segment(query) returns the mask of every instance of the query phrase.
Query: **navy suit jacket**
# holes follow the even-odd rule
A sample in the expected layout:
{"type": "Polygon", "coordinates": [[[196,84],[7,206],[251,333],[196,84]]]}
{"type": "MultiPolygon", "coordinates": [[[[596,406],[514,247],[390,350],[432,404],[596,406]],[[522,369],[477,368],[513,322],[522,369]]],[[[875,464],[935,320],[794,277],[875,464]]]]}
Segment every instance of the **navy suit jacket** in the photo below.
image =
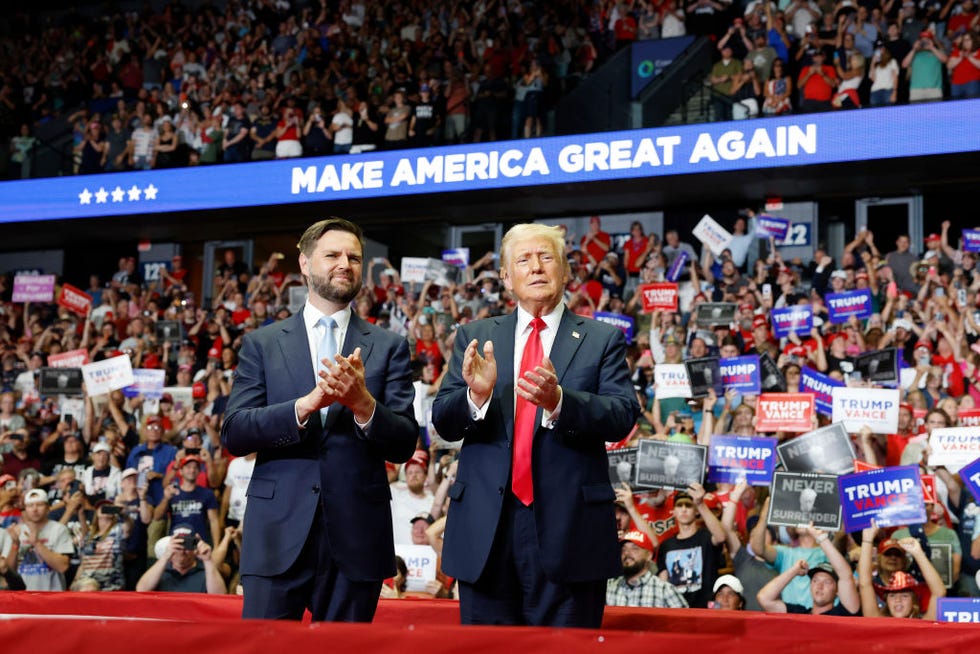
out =
{"type": "Polygon", "coordinates": [[[403,462],[413,454],[419,433],[412,405],[414,397],[407,344],[403,338],[352,315],[341,352],[346,356],[360,346],[367,387],[378,403],[367,435],[356,426],[352,411],[338,404],[331,406],[323,425],[318,411],[311,416],[304,430],[297,427],[294,402],[313,388],[315,376],[302,312],[249,334],[244,339],[222,430],[222,443],[236,456],[258,452],[248,492],[240,569],[242,574],[273,576],[285,572],[297,558],[310,532],[318,502],[323,502],[326,534],[335,560],[341,571],[353,581],[376,581],[395,573],[389,490],[384,461],[403,462]]]}
{"type": "MultiPolygon", "coordinates": [[[[542,566],[549,580],[566,583],[607,579],[622,573],[614,514],[614,492],[610,483],[604,441],[619,441],[633,429],[640,410],[625,359],[626,342],[620,329],[564,311],[550,355],[563,391],[562,409],[557,423],[550,430],[541,426],[541,408],[537,413],[532,459],[534,495],[533,507],[542,566]]],[[[463,439],[456,480],[449,492],[451,500],[444,537],[443,571],[463,581],[476,582],[486,565],[510,483],[514,418],[514,344],[517,314],[486,319],[459,327],[451,365],[433,405],[432,420],[441,438],[452,441],[463,439]],[[486,340],[493,341],[498,378],[484,421],[473,420],[467,400],[467,386],[460,373],[465,347],[475,337],[481,350],[486,340]]]]}

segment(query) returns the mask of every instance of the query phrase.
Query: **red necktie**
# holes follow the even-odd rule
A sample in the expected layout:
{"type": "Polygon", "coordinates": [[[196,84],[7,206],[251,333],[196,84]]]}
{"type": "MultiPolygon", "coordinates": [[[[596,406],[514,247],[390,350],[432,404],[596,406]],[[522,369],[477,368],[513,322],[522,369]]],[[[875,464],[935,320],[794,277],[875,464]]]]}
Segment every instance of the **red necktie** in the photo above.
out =
{"type": "MultiPolygon", "coordinates": [[[[512,492],[524,505],[529,506],[533,501],[532,467],[531,463],[537,406],[519,396],[516,396],[516,403],[512,468],[512,492]]],[[[539,332],[547,326],[541,318],[534,318],[530,323],[532,330],[525,345],[521,361],[519,379],[522,379],[527,371],[532,371],[541,364],[543,357],[543,349],[539,332]]]]}

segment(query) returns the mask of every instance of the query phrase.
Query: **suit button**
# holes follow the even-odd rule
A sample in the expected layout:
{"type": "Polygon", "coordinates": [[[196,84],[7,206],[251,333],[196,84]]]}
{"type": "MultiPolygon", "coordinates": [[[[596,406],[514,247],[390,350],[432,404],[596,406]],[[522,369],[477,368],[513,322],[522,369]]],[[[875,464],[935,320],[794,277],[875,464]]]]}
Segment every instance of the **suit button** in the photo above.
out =
{"type": "Polygon", "coordinates": [[[503,495],[504,493],[504,488],[502,487],[498,487],[498,494],[503,495]]]}
{"type": "Polygon", "coordinates": [[[319,485],[313,485],[312,488],[312,492],[315,493],[315,494],[320,492],[320,488],[319,485]]]}

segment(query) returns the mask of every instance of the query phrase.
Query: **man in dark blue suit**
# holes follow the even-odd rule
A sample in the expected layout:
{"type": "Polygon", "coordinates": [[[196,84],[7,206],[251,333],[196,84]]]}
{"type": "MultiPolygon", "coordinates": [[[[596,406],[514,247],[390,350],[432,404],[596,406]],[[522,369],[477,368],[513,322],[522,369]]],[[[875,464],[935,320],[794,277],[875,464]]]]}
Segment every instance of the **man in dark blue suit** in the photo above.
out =
{"type": "Polygon", "coordinates": [[[258,452],[249,488],[240,567],[244,592],[243,618],[299,619],[308,608],[314,620],[369,622],[374,616],[382,580],[395,574],[389,490],[384,461],[403,462],[414,452],[418,431],[412,406],[414,395],[406,340],[358,318],[348,306],[361,287],[363,250],[361,228],[346,220],[333,217],[310,226],[299,241],[299,264],[309,290],[307,303],[299,314],[245,336],[222,431],[222,441],[235,456],[258,452]]]}
{"type": "Polygon", "coordinates": [[[463,439],[456,480],[449,492],[451,500],[444,537],[443,571],[459,580],[462,623],[600,627],[604,607],[606,580],[621,574],[614,510],[615,496],[609,480],[604,441],[620,441],[633,427],[640,412],[625,357],[624,334],[611,326],[572,314],[564,307],[563,292],[570,273],[559,228],[526,224],[512,228],[502,242],[501,278],[519,305],[513,314],[460,326],[451,365],[433,406],[433,422],[440,436],[450,441],[463,439]]]}

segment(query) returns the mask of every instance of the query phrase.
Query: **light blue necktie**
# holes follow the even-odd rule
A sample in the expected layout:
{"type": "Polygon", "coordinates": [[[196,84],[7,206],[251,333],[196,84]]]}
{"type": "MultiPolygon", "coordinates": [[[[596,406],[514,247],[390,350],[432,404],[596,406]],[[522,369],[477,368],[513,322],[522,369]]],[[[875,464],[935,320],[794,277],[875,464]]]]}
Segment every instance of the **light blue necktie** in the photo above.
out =
{"type": "MultiPolygon", "coordinates": [[[[322,362],[324,358],[332,363],[337,351],[337,347],[335,331],[337,324],[335,320],[329,316],[323,316],[317,323],[322,329],[317,348],[317,381],[319,381],[319,371],[327,369],[322,362]]],[[[329,407],[320,410],[321,417],[321,421],[325,421],[329,407]]]]}

